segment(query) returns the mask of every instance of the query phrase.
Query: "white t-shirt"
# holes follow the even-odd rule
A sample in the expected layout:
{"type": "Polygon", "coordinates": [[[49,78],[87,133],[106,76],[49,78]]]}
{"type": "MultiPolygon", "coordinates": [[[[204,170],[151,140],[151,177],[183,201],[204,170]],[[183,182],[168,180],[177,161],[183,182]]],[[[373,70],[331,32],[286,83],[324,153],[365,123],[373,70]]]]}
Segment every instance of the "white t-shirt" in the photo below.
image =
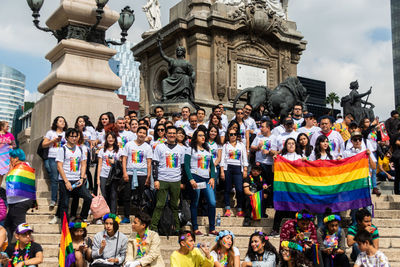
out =
{"type": "Polygon", "coordinates": [[[246,147],[242,142],[238,142],[237,141],[236,146],[234,146],[228,142],[223,145],[222,152],[221,164],[219,164],[223,167],[227,167],[228,165],[232,165],[246,167],[248,166],[248,164],[246,147]]]}
{"type": "Polygon", "coordinates": [[[181,166],[184,162],[184,149],[179,145],[177,145],[172,149],[169,148],[166,143],[162,144],[158,144],[156,148],[153,155],[153,160],[159,161],[158,180],[168,182],[177,182],[181,180],[181,166]]]}
{"type": "MultiPolygon", "coordinates": [[[[213,250],[213,251],[210,252],[210,254],[213,258],[215,263],[216,262],[219,262],[223,259],[224,255],[221,255],[217,253],[217,252],[213,250]]],[[[240,256],[240,252],[238,248],[236,247],[232,247],[234,254],[234,256],[240,256]]]]}
{"type": "Polygon", "coordinates": [[[291,153],[287,153],[284,155],[281,156],[285,158],[288,160],[293,161],[294,161],[302,158],[303,157],[295,152],[291,153]]]}
{"type": "Polygon", "coordinates": [[[244,121],[241,125],[240,123],[240,126],[239,133],[241,137],[242,143],[246,145],[246,131],[249,130],[244,121]]]}
{"type": "Polygon", "coordinates": [[[257,125],[254,119],[249,116],[246,120],[245,118],[244,120],[246,127],[247,130],[251,130],[255,131],[257,129],[257,125]]]}
{"type": "Polygon", "coordinates": [[[195,174],[203,178],[208,179],[210,178],[210,165],[212,158],[212,154],[208,151],[204,150],[200,150],[196,151],[190,147],[189,146],[186,150],[185,155],[187,155],[191,156],[190,169],[192,174],[195,174]]]}
{"type": "Polygon", "coordinates": [[[313,126],[309,129],[305,127],[302,127],[298,129],[297,130],[298,133],[303,133],[307,134],[307,135],[310,139],[312,135],[316,132],[321,131],[321,129],[319,127],[313,126]]]}
{"type": "Polygon", "coordinates": [[[294,126],[293,128],[296,132],[299,128],[303,127],[301,126],[304,121],[304,118],[296,119],[293,117],[292,118],[294,122],[294,126]]]}
{"type": "Polygon", "coordinates": [[[89,132],[92,138],[92,140],[95,140],[96,138],[96,129],[95,131],[94,127],[90,126],[86,126],[85,128],[87,132],[88,131],[89,132]]]}
{"type": "Polygon", "coordinates": [[[96,139],[92,136],[92,132],[90,132],[86,127],[85,131],[82,132],[85,140],[89,140],[88,141],[96,139]]]}
{"type": "Polygon", "coordinates": [[[109,173],[111,169],[111,166],[110,159],[114,159],[114,161],[119,160],[122,151],[120,148],[117,153],[113,150],[109,150],[107,149],[105,153],[104,150],[105,149],[100,149],[99,153],[98,154],[98,158],[102,158],[102,167],[100,173],[100,177],[108,178],[109,173]]]}
{"type": "MultiPolygon", "coordinates": [[[[73,151],[66,145],[64,145],[65,149],[65,159],[64,156],[64,149],[62,148],[58,150],[56,160],[58,162],[63,162],[63,167],[66,177],[69,181],[76,181],[80,179],[81,175],[82,160],[83,162],[87,159],[85,154],[83,150],[77,146],[75,146],[75,151],[73,151]]],[[[59,180],[63,180],[60,174],[59,176],[59,180]]]]}
{"type": "Polygon", "coordinates": [[[298,133],[294,131],[290,132],[285,132],[287,131],[283,132],[283,133],[276,137],[275,141],[272,145],[272,149],[276,151],[280,151],[283,149],[285,141],[289,138],[294,138],[296,141],[299,133],[298,133]]]}
{"type": "MultiPolygon", "coordinates": [[[[153,157],[152,155],[152,151],[151,146],[147,143],[145,142],[139,146],[137,145],[135,141],[131,141],[127,143],[125,147],[122,151],[122,156],[126,156],[127,158],[127,171],[128,175],[132,175],[133,173],[133,169],[146,169],[147,167],[147,159],[151,159],[153,157]]],[[[138,170],[137,175],[146,175],[146,173],[138,170]]]]}
{"type": "MultiPolygon", "coordinates": [[[[361,147],[361,149],[357,149],[353,147],[352,147],[349,149],[344,150],[342,154],[343,158],[348,158],[358,154],[366,150],[365,147],[361,147]]],[[[372,161],[377,162],[377,160],[373,153],[371,153],[370,156],[372,160],[372,161]]]]}
{"type": "Polygon", "coordinates": [[[155,126],[157,122],[157,118],[152,118],[150,121],[150,128],[153,129],[154,129],[155,126]]]}
{"type": "Polygon", "coordinates": [[[192,129],[190,125],[186,128],[185,127],[185,132],[187,136],[191,138],[193,134],[197,129],[197,127],[194,129],[192,129]]]}
{"type": "Polygon", "coordinates": [[[184,121],[182,120],[178,120],[177,122],[176,120],[175,127],[179,128],[183,128],[185,131],[186,133],[187,127],[188,129],[190,125],[189,120],[184,121]]]}
{"type": "MultiPolygon", "coordinates": [[[[52,143],[49,148],[48,158],[56,158],[57,154],[57,153],[60,149],[60,148],[66,144],[65,133],[66,132],[62,132],[60,135],[62,135],[61,141],[60,142],[52,143]]],[[[56,131],[51,130],[46,133],[45,138],[50,139],[48,140],[53,140],[53,139],[58,137],[58,135],[56,132],[56,131]]]]}
{"type": "Polygon", "coordinates": [[[366,267],[387,267],[391,266],[389,265],[387,257],[382,252],[378,250],[373,256],[369,256],[365,253],[367,252],[362,252],[359,254],[355,263],[356,264],[359,266],[366,267]]]}
{"type": "Polygon", "coordinates": [[[278,136],[286,131],[285,130],[285,129],[283,125],[280,125],[276,126],[276,127],[272,129],[271,133],[276,136],[278,136]]]}
{"type": "Polygon", "coordinates": [[[271,134],[270,136],[257,135],[253,141],[254,142],[250,145],[253,146],[258,146],[261,142],[263,146],[261,150],[257,151],[256,154],[256,162],[259,162],[263,164],[272,165],[273,163],[273,159],[271,155],[265,155],[261,152],[264,150],[269,150],[269,152],[272,148],[272,145],[275,141],[276,137],[271,134]]]}
{"type": "Polygon", "coordinates": [[[215,166],[215,162],[217,158],[218,154],[218,151],[222,149],[222,146],[217,144],[216,142],[211,143],[209,142],[208,141],[208,145],[210,149],[210,153],[212,154],[214,166],[215,166]]]}
{"type": "Polygon", "coordinates": [[[121,139],[121,143],[122,147],[120,148],[124,148],[128,142],[132,141],[136,139],[135,136],[135,134],[133,132],[124,130],[125,131],[119,132],[119,136],[121,139]]]}
{"type": "Polygon", "coordinates": [[[97,131],[96,132],[96,139],[100,142],[98,143],[103,144],[105,141],[105,132],[104,128],[101,132],[97,131]]]}
{"type": "MultiPolygon", "coordinates": [[[[311,161],[315,161],[316,159],[317,161],[315,153],[313,150],[311,154],[312,155],[310,155],[308,160],[311,161]]],[[[331,160],[330,159],[326,153],[325,155],[321,155],[321,158],[317,160],[331,160]]],[[[331,155],[332,156],[332,160],[337,158],[335,158],[335,157],[331,155]]]]}
{"type": "Polygon", "coordinates": [[[150,144],[153,150],[154,151],[157,146],[158,145],[166,142],[166,138],[165,137],[163,138],[158,138],[158,140],[154,141],[155,140],[151,140],[150,144]]]}
{"type": "MultiPolygon", "coordinates": [[[[340,133],[336,131],[332,130],[331,131],[327,137],[329,141],[329,145],[331,150],[331,155],[336,158],[341,154],[340,149],[343,145],[344,142],[342,137],[340,133]]],[[[314,148],[315,146],[315,144],[318,137],[323,134],[322,131],[318,131],[313,134],[311,138],[310,143],[314,148]]]]}

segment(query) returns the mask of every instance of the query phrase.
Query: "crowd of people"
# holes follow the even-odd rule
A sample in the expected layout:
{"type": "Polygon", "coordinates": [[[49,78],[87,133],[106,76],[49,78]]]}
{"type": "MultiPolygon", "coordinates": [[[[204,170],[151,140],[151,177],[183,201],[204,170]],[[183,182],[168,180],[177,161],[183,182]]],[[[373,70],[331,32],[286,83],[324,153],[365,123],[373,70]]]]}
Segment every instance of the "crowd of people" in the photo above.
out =
{"type": "MultiPolygon", "coordinates": [[[[160,225],[165,224],[163,217],[166,210],[170,209],[172,220],[169,235],[177,235],[180,248],[171,255],[170,266],[349,266],[345,245],[352,247],[352,258],[356,266],[388,266],[387,259],[379,249],[379,236],[377,228],[371,224],[371,207],[351,211],[352,224],[346,237],[341,225],[341,217],[327,209],[325,214],[312,214],[305,209],[297,212],[275,211],[273,228],[270,233],[256,232],[250,236],[248,249],[244,261],[240,263],[240,252],[234,245],[235,235],[229,229],[217,232],[216,227],[219,217],[244,217],[243,226],[251,226],[253,218],[250,197],[262,190],[262,217],[267,218],[266,208],[273,208],[274,161],[278,154],[290,161],[341,160],[368,151],[372,194],[380,195],[376,180],[394,181],[394,192],[399,195],[400,173],[400,127],[399,112],[393,111],[385,124],[390,141],[383,138],[386,134],[378,119],[371,121],[366,117],[357,124],[352,113],[334,118],[328,115],[318,118],[303,109],[302,105],[295,105],[291,115],[273,118],[255,112],[249,103],[236,110],[233,118],[229,121],[221,104],[213,108],[207,120],[206,110],[200,108],[194,112],[187,106],[170,117],[165,116],[163,107],[159,106],[154,109],[155,118],[147,116],[139,119],[135,110],[123,117],[116,117],[110,112],[101,114],[95,127],[87,116],[78,116],[73,127],[68,127],[65,117],[57,116],[40,144],[42,156],[51,186],[50,208],[57,208],[56,214],[49,224],[60,224],[65,212],[68,219],[76,256],[75,266],[106,266],[111,262],[118,266],[165,266],[160,251],[160,225]],[[195,244],[196,236],[205,235],[199,230],[198,214],[208,216],[208,234],[216,236],[216,243],[211,249],[205,244],[195,244]],[[92,199],[98,194],[103,195],[111,212],[88,222],[92,199]],[[90,239],[86,229],[90,223],[104,224],[104,230],[90,239]],[[118,231],[119,224],[131,224],[131,215],[135,215],[131,229],[136,234],[129,237],[118,231]],[[224,214],[216,214],[217,199],[223,199],[224,214]],[[276,249],[268,240],[274,236],[280,236],[280,246],[276,249]],[[147,199],[149,187],[156,193],[154,199],[147,199]],[[123,206],[122,220],[118,215],[118,206],[123,206]],[[183,225],[191,226],[191,231],[181,231],[183,225]],[[281,226],[283,218],[291,219],[281,226]],[[79,199],[84,201],[79,208],[79,199]]],[[[16,240],[26,240],[20,237],[25,233],[30,238],[32,230],[26,223],[26,212],[33,204],[31,199],[11,199],[4,197],[8,210],[4,225],[5,231],[0,231],[0,243],[15,236],[16,240]],[[21,225],[30,231],[19,231],[21,225]]],[[[5,123],[0,122],[0,146],[10,146],[10,168],[1,174],[5,177],[17,164],[26,164],[24,151],[15,148],[15,142],[5,123]]],[[[23,241],[17,242],[2,255],[4,261],[17,258],[16,263],[33,251],[23,241]]],[[[29,266],[24,263],[15,266],[29,266]]]]}

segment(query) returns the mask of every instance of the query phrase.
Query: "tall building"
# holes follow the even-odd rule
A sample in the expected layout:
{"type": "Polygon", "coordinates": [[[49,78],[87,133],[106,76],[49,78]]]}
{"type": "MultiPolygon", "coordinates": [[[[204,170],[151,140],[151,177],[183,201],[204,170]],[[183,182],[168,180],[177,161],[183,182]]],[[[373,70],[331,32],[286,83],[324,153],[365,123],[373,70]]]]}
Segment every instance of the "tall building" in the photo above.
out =
{"type": "Polygon", "coordinates": [[[15,112],[19,107],[24,105],[25,87],[25,75],[19,71],[3,64],[0,64],[0,120],[4,120],[9,122],[11,128],[13,117],[15,112]]]}
{"type": "Polygon", "coordinates": [[[400,0],[391,0],[391,15],[392,33],[392,37],[393,59],[393,67],[394,79],[395,101],[395,105],[397,108],[400,104],[400,0]]]}
{"type": "Polygon", "coordinates": [[[132,53],[130,49],[134,45],[127,41],[122,46],[108,45],[113,49],[117,50],[117,54],[110,59],[109,64],[114,73],[120,77],[122,81],[122,87],[116,92],[120,95],[125,95],[128,102],[129,101],[133,101],[138,102],[140,97],[140,89],[139,85],[140,81],[140,74],[139,67],[140,63],[135,61],[132,53]]]}

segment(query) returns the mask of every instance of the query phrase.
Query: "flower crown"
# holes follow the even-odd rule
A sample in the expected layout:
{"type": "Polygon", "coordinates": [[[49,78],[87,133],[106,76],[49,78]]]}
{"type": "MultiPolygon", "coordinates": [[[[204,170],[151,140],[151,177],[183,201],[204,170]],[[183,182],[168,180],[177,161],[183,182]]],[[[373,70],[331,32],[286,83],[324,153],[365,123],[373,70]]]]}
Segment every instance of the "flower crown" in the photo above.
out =
{"type": "Polygon", "coordinates": [[[291,248],[292,249],[297,250],[301,252],[303,252],[303,250],[304,250],[302,246],[294,242],[288,241],[282,241],[281,243],[281,247],[291,248]]]}
{"type": "Polygon", "coordinates": [[[121,221],[120,217],[115,214],[111,213],[109,213],[103,216],[103,221],[104,221],[109,218],[113,219],[115,221],[119,224],[121,221]]]}
{"type": "Polygon", "coordinates": [[[217,242],[225,236],[230,235],[232,236],[232,241],[235,237],[235,235],[233,234],[234,233],[228,230],[222,230],[224,231],[220,231],[218,235],[215,240],[217,242]]]}
{"type": "Polygon", "coordinates": [[[314,218],[314,216],[312,214],[304,213],[297,212],[295,216],[296,219],[299,220],[303,219],[306,220],[313,220],[314,218]]]}
{"type": "Polygon", "coordinates": [[[339,215],[331,214],[333,215],[326,216],[323,220],[323,221],[325,224],[332,221],[341,221],[341,217],[339,215]]]}
{"type": "Polygon", "coordinates": [[[257,231],[256,229],[255,234],[257,234],[264,237],[264,238],[267,242],[269,239],[267,235],[263,232],[261,231],[257,231]]]}
{"type": "Polygon", "coordinates": [[[85,222],[70,222],[69,225],[70,230],[72,228],[76,229],[81,228],[85,228],[89,225],[85,222]]]}

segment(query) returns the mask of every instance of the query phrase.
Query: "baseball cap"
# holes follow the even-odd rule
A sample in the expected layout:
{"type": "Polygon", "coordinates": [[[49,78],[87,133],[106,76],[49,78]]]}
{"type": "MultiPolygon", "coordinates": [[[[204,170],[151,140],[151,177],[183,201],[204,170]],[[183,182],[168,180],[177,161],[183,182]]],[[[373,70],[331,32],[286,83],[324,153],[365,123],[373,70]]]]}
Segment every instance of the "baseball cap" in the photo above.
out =
{"type": "Polygon", "coordinates": [[[33,233],[33,230],[30,225],[26,223],[21,223],[23,224],[18,225],[16,231],[17,234],[23,234],[29,231],[32,231],[33,233]]]}
{"type": "Polygon", "coordinates": [[[362,133],[358,131],[355,131],[351,133],[351,138],[359,136],[362,137],[362,133]]]}
{"type": "Polygon", "coordinates": [[[285,125],[294,124],[294,123],[293,119],[289,118],[285,119],[285,120],[283,124],[285,125]]]}
{"type": "Polygon", "coordinates": [[[303,115],[304,118],[308,118],[315,117],[313,113],[310,112],[303,115]]]}

